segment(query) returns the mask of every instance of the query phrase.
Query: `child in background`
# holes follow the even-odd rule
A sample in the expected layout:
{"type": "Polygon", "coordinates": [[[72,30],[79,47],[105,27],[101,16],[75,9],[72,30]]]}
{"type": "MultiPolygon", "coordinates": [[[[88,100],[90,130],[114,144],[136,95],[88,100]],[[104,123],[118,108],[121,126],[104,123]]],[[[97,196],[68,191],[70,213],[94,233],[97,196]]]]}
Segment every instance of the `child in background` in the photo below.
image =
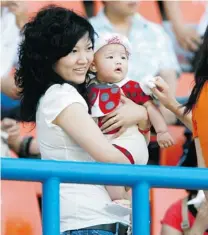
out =
{"type": "MultiPolygon", "coordinates": [[[[96,120],[100,128],[102,124],[102,118],[113,111],[121,105],[122,105],[121,96],[123,95],[140,105],[144,105],[146,108],[151,122],[157,134],[157,140],[160,147],[168,147],[173,144],[173,140],[168,131],[167,126],[163,117],[153,102],[151,97],[145,94],[141,88],[139,83],[131,80],[126,77],[128,69],[128,62],[131,51],[131,46],[128,40],[125,36],[117,34],[103,34],[95,41],[94,60],[91,65],[90,69],[96,76],[90,80],[88,88],[88,95],[91,114],[96,120]]],[[[113,145],[125,154],[131,163],[132,164],[137,164],[142,165],[147,164],[148,158],[148,154],[147,143],[143,134],[144,134],[150,130],[143,131],[139,129],[139,126],[131,126],[123,133],[119,137],[113,138],[115,133],[119,131],[115,126],[115,130],[105,133],[106,136],[113,145]]],[[[109,187],[107,187],[112,200],[122,199],[126,193],[122,189],[114,190],[109,187]]]]}

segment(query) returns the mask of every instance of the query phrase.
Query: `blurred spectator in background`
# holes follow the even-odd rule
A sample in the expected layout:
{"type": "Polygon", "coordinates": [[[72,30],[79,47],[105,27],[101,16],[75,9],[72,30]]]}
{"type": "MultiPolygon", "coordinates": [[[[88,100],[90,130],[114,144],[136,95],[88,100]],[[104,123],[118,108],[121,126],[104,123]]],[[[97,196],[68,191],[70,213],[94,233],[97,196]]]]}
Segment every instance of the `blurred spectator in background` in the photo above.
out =
{"type": "Polygon", "coordinates": [[[36,139],[31,136],[24,136],[24,137],[20,135],[20,127],[19,123],[15,120],[10,118],[4,118],[0,124],[1,128],[1,156],[10,156],[10,150],[14,151],[20,158],[40,158],[40,153],[38,145],[36,139]]]}
{"type": "Polygon", "coordinates": [[[16,143],[17,135],[18,137],[20,133],[19,129],[19,125],[17,125],[16,121],[11,119],[5,119],[0,123],[1,131],[1,157],[4,156],[10,156],[9,145],[11,143],[16,143]]]}
{"type": "MultiPolygon", "coordinates": [[[[139,82],[142,79],[147,76],[152,76],[161,75],[168,83],[171,87],[173,92],[175,94],[177,73],[179,73],[180,69],[171,44],[170,40],[162,28],[162,27],[147,20],[137,13],[138,5],[139,1],[103,1],[105,7],[98,14],[98,15],[90,19],[90,21],[98,34],[106,32],[116,32],[127,36],[131,43],[133,48],[130,60],[129,61],[129,68],[128,77],[131,79],[139,82]]],[[[175,116],[162,106],[161,110],[168,124],[175,123],[175,116]]]]}
{"type": "Polygon", "coordinates": [[[10,73],[12,68],[17,61],[17,57],[18,47],[20,40],[20,30],[25,23],[27,18],[26,17],[26,5],[24,2],[2,1],[1,4],[1,40],[0,44],[1,50],[1,63],[0,78],[6,78],[9,74],[10,73]]]}
{"type": "MultiPolygon", "coordinates": [[[[196,205],[187,205],[188,201],[196,197],[198,191],[194,190],[187,190],[188,196],[185,198],[176,202],[169,207],[162,221],[162,230],[161,235],[208,235],[208,203],[203,202],[200,206],[196,208],[196,205]]],[[[194,141],[192,141],[188,154],[185,160],[182,164],[182,166],[187,167],[197,167],[197,159],[195,146],[194,141]]]]}
{"type": "Polygon", "coordinates": [[[2,112],[6,111],[11,108],[19,106],[19,102],[11,99],[18,99],[17,98],[17,89],[15,85],[13,76],[12,69],[17,66],[17,62],[18,46],[20,42],[20,30],[27,21],[27,7],[25,2],[19,1],[1,1],[1,33],[0,40],[1,62],[0,74],[1,84],[1,92],[4,94],[1,94],[1,106],[2,112]]]}
{"type": "Polygon", "coordinates": [[[186,71],[191,71],[195,70],[195,58],[202,42],[202,36],[204,35],[208,21],[208,2],[204,1],[191,3],[196,5],[201,4],[207,4],[206,9],[198,25],[194,24],[190,24],[188,25],[184,23],[183,16],[181,10],[179,1],[163,1],[159,4],[163,4],[163,8],[164,12],[163,16],[169,21],[169,23],[165,22],[164,26],[172,39],[178,57],[182,59],[183,63],[182,64],[182,69],[186,71]]]}

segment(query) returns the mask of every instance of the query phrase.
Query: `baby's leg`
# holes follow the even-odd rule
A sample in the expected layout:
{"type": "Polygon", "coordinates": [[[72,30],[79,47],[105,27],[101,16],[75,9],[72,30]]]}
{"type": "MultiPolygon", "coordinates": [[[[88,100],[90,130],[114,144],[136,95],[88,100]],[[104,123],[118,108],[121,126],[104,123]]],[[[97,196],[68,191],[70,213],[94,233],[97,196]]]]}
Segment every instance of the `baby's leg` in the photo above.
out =
{"type": "Polygon", "coordinates": [[[120,146],[116,144],[113,144],[113,146],[117,148],[119,150],[127,157],[131,164],[135,164],[135,163],[134,159],[132,155],[127,149],[120,146]]]}
{"type": "MultiPolygon", "coordinates": [[[[113,201],[116,200],[121,200],[125,199],[127,200],[131,200],[131,198],[127,191],[130,191],[128,190],[124,187],[116,186],[106,186],[106,188],[110,196],[113,201]]],[[[120,146],[113,144],[116,148],[120,150],[125,156],[126,154],[126,156],[132,164],[134,164],[134,160],[132,155],[131,155],[129,151],[120,146]]]]}

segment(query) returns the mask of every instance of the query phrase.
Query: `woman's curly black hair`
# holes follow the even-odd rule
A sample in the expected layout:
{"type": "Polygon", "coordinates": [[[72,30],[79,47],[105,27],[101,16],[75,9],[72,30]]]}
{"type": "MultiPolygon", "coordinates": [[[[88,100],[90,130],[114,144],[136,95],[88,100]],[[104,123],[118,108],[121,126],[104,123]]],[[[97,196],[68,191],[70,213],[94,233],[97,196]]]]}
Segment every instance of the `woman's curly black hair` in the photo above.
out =
{"type": "MultiPolygon", "coordinates": [[[[94,48],[94,30],[91,24],[86,19],[67,9],[57,6],[51,5],[40,10],[34,18],[24,26],[22,31],[23,37],[19,50],[19,67],[16,71],[15,76],[16,85],[20,88],[21,108],[21,117],[22,121],[35,121],[36,111],[39,100],[49,87],[54,84],[62,84],[66,82],[53,70],[53,66],[60,58],[65,56],[70,53],[79,40],[80,40],[87,32],[94,48]]],[[[87,102],[86,88],[85,83],[78,85],[73,83],[69,83],[74,86],[87,102]]]]}

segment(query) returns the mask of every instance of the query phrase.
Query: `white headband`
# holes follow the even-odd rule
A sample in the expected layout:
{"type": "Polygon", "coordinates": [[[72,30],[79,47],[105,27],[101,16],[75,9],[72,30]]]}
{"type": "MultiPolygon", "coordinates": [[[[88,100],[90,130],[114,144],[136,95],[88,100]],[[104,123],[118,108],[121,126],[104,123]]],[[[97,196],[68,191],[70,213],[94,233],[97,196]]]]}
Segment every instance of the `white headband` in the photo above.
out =
{"type": "Polygon", "coordinates": [[[119,44],[124,46],[126,50],[129,55],[131,54],[131,45],[128,39],[124,36],[119,34],[113,33],[104,33],[106,34],[101,34],[95,41],[94,49],[94,53],[95,53],[100,49],[106,45],[113,44],[119,44]]]}

